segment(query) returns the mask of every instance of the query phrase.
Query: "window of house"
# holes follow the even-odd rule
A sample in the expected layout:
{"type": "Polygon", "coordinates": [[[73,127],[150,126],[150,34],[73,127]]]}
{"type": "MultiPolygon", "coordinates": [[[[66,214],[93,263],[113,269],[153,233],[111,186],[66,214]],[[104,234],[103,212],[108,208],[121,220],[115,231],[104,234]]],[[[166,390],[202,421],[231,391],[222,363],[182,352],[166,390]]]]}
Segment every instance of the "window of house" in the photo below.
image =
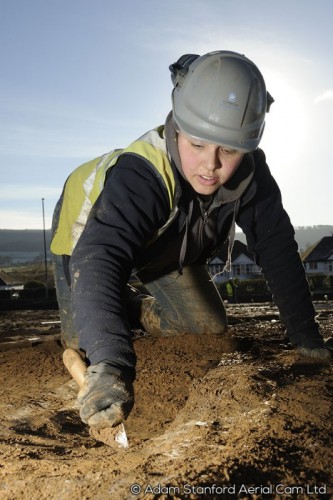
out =
{"type": "Polygon", "coordinates": [[[235,275],[240,275],[241,273],[241,266],[237,264],[238,265],[233,265],[232,267],[234,276],[235,275]]]}
{"type": "Polygon", "coordinates": [[[210,271],[212,275],[220,273],[223,271],[224,265],[220,264],[213,264],[209,266],[210,270],[210,271]]]}

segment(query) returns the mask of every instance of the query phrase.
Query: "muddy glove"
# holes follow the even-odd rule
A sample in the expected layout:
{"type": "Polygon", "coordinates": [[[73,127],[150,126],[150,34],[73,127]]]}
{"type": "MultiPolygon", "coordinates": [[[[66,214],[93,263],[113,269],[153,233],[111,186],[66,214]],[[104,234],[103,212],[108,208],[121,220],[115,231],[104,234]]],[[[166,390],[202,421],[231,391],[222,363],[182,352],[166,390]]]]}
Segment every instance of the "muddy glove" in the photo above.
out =
{"type": "Polygon", "coordinates": [[[333,357],[333,338],[331,337],[325,341],[323,347],[314,347],[310,346],[300,345],[295,348],[296,352],[297,352],[306,357],[312,358],[321,361],[330,361],[333,357]]]}
{"type": "Polygon", "coordinates": [[[115,369],[104,361],[95,365],[89,366],[85,375],[84,385],[78,394],[78,401],[81,406],[80,411],[80,416],[83,422],[95,427],[100,428],[115,426],[125,420],[128,416],[133,406],[134,402],[133,386],[131,382],[126,382],[114,374],[115,369]]]}

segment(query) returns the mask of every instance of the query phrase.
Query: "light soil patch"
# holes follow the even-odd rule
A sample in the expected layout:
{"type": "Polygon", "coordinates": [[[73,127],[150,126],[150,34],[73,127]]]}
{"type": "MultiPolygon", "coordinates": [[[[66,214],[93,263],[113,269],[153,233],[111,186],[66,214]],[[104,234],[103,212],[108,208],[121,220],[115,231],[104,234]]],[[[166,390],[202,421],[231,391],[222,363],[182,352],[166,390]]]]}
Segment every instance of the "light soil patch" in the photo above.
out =
{"type": "MultiPolygon", "coordinates": [[[[333,365],[320,365],[299,357],[290,350],[276,310],[271,304],[228,305],[230,322],[229,333],[226,337],[185,335],[175,338],[159,339],[143,336],[134,341],[138,359],[135,406],[126,424],[130,446],[127,450],[111,448],[93,439],[79,417],[76,396],[78,388],[63,366],[58,323],[44,323],[59,320],[57,311],[22,311],[0,312],[1,405],[0,410],[0,498],[6,500],[27,499],[66,499],[197,498],[333,498],[332,409],[333,365]]],[[[333,303],[317,303],[318,319],[325,337],[333,333],[333,303]]]]}

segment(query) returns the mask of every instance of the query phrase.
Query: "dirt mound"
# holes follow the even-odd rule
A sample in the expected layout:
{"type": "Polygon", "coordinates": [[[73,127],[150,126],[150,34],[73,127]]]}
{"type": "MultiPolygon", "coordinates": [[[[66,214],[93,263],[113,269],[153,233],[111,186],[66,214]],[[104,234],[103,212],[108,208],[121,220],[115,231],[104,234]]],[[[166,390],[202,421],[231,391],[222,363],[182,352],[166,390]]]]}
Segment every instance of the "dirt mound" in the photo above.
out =
{"type": "MultiPolygon", "coordinates": [[[[77,386],[71,379],[62,363],[59,330],[58,315],[56,311],[13,311],[0,313],[1,331],[0,355],[2,376],[0,417],[1,437],[0,497],[4,499],[30,499],[189,498],[329,498],[333,495],[332,412],[333,365],[311,363],[295,355],[289,348],[275,308],[267,305],[229,305],[228,310],[231,323],[227,337],[186,335],[175,338],[155,339],[145,335],[136,339],[135,348],[138,358],[135,407],[126,424],[130,446],[127,450],[108,447],[90,437],[87,427],[80,421],[76,400],[77,386]]],[[[333,323],[333,304],[317,304],[318,318],[325,336],[331,335],[333,323]]]]}

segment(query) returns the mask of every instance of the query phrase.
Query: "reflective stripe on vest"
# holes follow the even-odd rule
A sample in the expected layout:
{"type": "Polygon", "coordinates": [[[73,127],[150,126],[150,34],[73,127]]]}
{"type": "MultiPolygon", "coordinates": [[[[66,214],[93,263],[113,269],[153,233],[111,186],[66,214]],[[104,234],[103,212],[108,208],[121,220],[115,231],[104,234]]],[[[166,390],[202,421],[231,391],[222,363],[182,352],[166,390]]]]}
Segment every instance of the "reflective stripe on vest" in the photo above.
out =
{"type": "Polygon", "coordinates": [[[124,154],[132,154],[137,155],[148,162],[152,167],[156,169],[165,185],[168,194],[171,213],[169,219],[165,225],[157,231],[156,238],[169,225],[177,210],[174,206],[175,180],[166,149],[164,134],[164,125],[147,133],[125,149],[112,151],[80,166],[69,176],[65,184],[59,220],[51,244],[51,251],[58,255],[71,255],[85,226],[91,209],[104,187],[107,171],[116,164],[120,156],[124,154]]]}

